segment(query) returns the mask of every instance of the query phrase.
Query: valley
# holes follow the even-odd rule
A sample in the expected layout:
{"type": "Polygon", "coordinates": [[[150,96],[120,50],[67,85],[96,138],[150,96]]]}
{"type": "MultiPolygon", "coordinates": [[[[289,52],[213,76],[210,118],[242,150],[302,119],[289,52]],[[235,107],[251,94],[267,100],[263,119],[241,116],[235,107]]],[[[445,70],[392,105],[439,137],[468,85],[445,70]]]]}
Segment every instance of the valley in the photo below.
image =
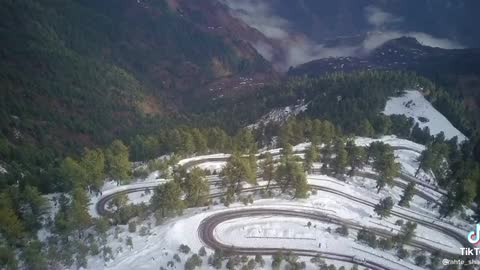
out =
{"type": "Polygon", "coordinates": [[[363,0],[314,1],[310,0],[61,0],[7,0],[0,2],[0,234],[0,270],[129,270],[217,269],[240,270],[300,270],[304,269],[339,270],[466,270],[477,269],[480,219],[480,38],[476,33],[478,2],[469,0],[403,1],[363,0]]]}

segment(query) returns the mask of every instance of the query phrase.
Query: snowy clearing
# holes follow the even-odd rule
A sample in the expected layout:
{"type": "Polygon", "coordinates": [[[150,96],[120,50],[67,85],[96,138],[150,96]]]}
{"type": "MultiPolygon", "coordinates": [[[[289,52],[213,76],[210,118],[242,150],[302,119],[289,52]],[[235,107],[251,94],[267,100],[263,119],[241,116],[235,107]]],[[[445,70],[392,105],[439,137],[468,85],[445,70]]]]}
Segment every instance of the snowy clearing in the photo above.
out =
{"type": "Polygon", "coordinates": [[[421,128],[428,127],[432,135],[436,135],[443,131],[445,135],[445,138],[450,139],[457,135],[459,143],[467,139],[462,133],[451,124],[449,120],[433,107],[431,103],[427,100],[424,97],[418,90],[407,90],[403,96],[390,98],[387,102],[386,106],[383,112],[386,115],[403,115],[414,118],[416,123],[418,123],[421,128]]]}

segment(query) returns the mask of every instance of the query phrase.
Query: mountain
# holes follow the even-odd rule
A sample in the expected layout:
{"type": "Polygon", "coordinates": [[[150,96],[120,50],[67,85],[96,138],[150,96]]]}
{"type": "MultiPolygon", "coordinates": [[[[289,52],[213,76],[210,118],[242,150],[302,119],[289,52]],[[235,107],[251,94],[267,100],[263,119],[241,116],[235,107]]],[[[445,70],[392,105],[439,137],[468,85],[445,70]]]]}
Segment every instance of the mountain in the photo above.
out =
{"type": "Polygon", "coordinates": [[[258,33],[215,6],[216,1],[202,1],[201,5],[194,1],[94,0],[61,0],[19,1],[8,0],[0,2],[0,39],[2,43],[0,50],[0,85],[2,89],[0,112],[1,137],[12,144],[46,145],[50,149],[79,148],[89,145],[108,142],[119,136],[127,136],[133,130],[140,130],[174,118],[182,117],[188,99],[210,82],[220,79],[251,74],[271,74],[270,64],[263,59],[250,44],[236,37],[233,30],[222,30],[222,27],[242,30],[244,34],[253,36],[258,33]]]}
{"type": "Polygon", "coordinates": [[[303,75],[316,76],[327,73],[334,72],[349,72],[361,70],[372,70],[376,69],[387,70],[394,70],[413,71],[426,77],[448,90],[451,96],[462,102],[466,108],[472,112],[473,120],[480,126],[480,49],[448,49],[434,48],[420,44],[416,39],[403,37],[389,41],[367,54],[359,57],[350,57],[328,58],[316,60],[303,64],[289,70],[288,74],[291,76],[299,76],[303,75]]]}

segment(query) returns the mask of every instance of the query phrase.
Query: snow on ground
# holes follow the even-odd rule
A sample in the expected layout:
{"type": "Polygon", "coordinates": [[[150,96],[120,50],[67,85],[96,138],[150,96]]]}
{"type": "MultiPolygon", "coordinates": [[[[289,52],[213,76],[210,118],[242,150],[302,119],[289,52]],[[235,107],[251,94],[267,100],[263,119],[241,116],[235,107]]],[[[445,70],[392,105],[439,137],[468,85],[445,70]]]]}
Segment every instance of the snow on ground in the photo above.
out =
{"type": "Polygon", "coordinates": [[[408,140],[399,138],[394,135],[387,135],[389,136],[384,136],[380,138],[358,137],[356,137],[355,142],[356,145],[361,146],[367,146],[371,144],[373,142],[382,142],[386,144],[390,145],[394,147],[404,147],[412,149],[416,151],[421,152],[425,150],[425,146],[408,140]]]}
{"type": "Polygon", "coordinates": [[[222,161],[218,161],[216,162],[206,162],[193,166],[203,170],[207,170],[211,172],[217,171],[216,172],[222,171],[227,162],[222,161]]]}
{"type": "Polygon", "coordinates": [[[97,194],[90,194],[90,199],[89,212],[92,217],[97,217],[99,216],[96,210],[96,203],[103,197],[122,190],[126,190],[132,188],[150,187],[158,185],[169,180],[164,179],[158,179],[159,171],[153,171],[147,178],[143,179],[137,179],[131,183],[126,185],[117,185],[116,181],[111,181],[105,182],[101,189],[101,193],[97,194]]]}
{"type": "MultiPolygon", "coordinates": [[[[414,176],[417,171],[419,164],[418,159],[421,154],[406,150],[395,150],[396,161],[401,164],[401,170],[409,175],[414,176]]],[[[432,173],[427,173],[422,170],[420,170],[416,177],[418,179],[425,182],[432,184],[436,181],[433,180],[435,179],[432,173]]]]}
{"type": "Polygon", "coordinates": [[[178,162],[178,165],[182,166],[187,163],[189,162],[201,160],[205,159],[216,158],[229,158],[230,156],[230,154],[219,153],[217,154],[205,155],[199,156],[183,159],[178,162]]]}
{"type": "MultiPolygon", "coordinates": [[[[317,252],[334,252],[347,255],[352,255],[357,256],[360,260],[364,258],[384,264],[393,265],[395,269],[403,265],[398,265],[396,257],[391,254],[374,250],[355,241],[354,235],[350,229],[348,238],[341,236],[333,231],[339,226],[321,222],[312,221],[310,228],[307,224],[308,220],[301,218],[288,218],[273,216],[259,216],[251,218],[241,218],[232,220],[219,224],[214,231],[215,235],[222,243],[245,247],[254,247],[258,246],[275,248],[319,250],[317,252]],[[361,252],[365,250],[372,253],[361,252]],[[328,232],[329,228],[332,232],[328,232]]],[[[407,268],[413,266],[409,264],[407,268]]]]}
{"type": "Polygon", "coordinates": [[[274,109],[267,114],[261,117],[261,119],[254,124],[248,126],[248,128],[257,128],[261,125],[265,125],[271,122],[276,123],[281,123],[286,121],[289,117],[298,115],[298,114],[307,110],[308,106],[308,104],[303,104],[303,101],[301,104],[274,109]]]}
{"type": "MultiPolygon", "coordinates": [[[[371,248],[353,241],[354,232],[350,239],[326,233],[325,227],[330,226],[334,230],[336,225],[329,225],[318,222],[313,222],[312,226],[318,226],[314,231],[309,231],[305,226],[308,220],[299,218],[285,218],[271,216],[262,218],[247,218],[248,223],[241,219],[232,220],[217,227],[216,234],[220,241],[232,244],[236,246],[280,246],[319,249],[319,251],[334,251],[349,254],[390,265],[395,269],[403,269],[402,265],[408,265],[407,268],[418,269],[410,262],[398,262],[396,256],[390,253],[371,248]],[[306,238],[287,241],[278,237],[306,238]],[[321,248],[317,248],[319,241],[323,243],[321,248]],[[266,239],[261,237],[271,237],[266,239]]],[[[179,253],[183,264],[188,256],[182,254],[177,251],[179,244],[187,244],[195,253],[202,245],[197,233],[198,226],[205,217],[223,211],[232,211],[246,208],[238,203],[233,203],[228,209],[221,205],[213,206],[209,209],[205,208],[187,209],[184,215],[173,219],[160,226],[152,226],[148,235],[140,236],[138,232],[134,233],[128,233],[126,226],[121,226],[122,231],[116,240],[111,232],[108,242],[114,252],[115,259],[105,263],[103,259],[96,257],[91,257],[89,261],[89,269],[114,269],[118,270],[135,269],[158,269],[172,259],[173,254],[179,253]],[[130,250],[125,244],[125,240],[128,236],[132,237],[134,249],[130,250]]],[[[288,196],[272,199],[260,199],[247,208],[259,208],[272,207],[276,209],[286,209],[304,211],[317,210],[359,223],[365,226],[392,229],[398,232],[399,226],[394,225],[397,218],[393,217],[381,220],[377,218],[371,207],[365,206],[336,195],[320,191],[316,195],[312,195],[307,199],[291,201],[288,196]]],[[[334,178],[322,175],[309,175],[308,180],[312,183],[338,189],[345,193],[376,203],[381,198],[391,194],[397,202],[402,192],[400,188],[385,190],[378,194],[374,190],[375,181],[370,179],[358,178],[351,179],[351,183],[345,183],[334,178]]],[[[454,252],[458,252],[459,243],[447,236],[420,225],[417,229],[417,240],[424,241],[428,239],[435,239],[432,245],[454,252]]],[[[434,222],[436,216],[426,209],[424,200],[415,196],[409,209],[403,209],[396,206],[396,210],[421,219],[434,222]]],[[[201,269],[214,269],[206,264],[207,258],[203,257],[203,264],[201,269]]],[[[153,219],[138,226],[137,230],[147,223],[154,224],[153,219]]],[[[435,222],[454,228],[440,221],[435,222]]],[[[339,266],[339,262],[331,261],[335,265],[339,266]]],[[[265,185],[263,180],[259,185],[265,185]]],[[[213,252],[207,249],[209,254],[213,252]]],[[[104,192],[113,192],[109,190],[104,192]]]]}
{"type": "Polygon", "coordinates": [[[418,90],[407,90],[403,96],[390,98],[387,103],[383,113],[386,115],[403,115],[414,118],[416,123],[418,123],[421,128],[428,126],[432,135],[438,134],[443,131],[447,139],[457,136],[459,142],[466,140],[466,136],[463,134],[451,124],[449,120],[433,107],[431,103],[425,99],[423,95],[418,90]]]}
{"type": "Polygon", "coordinates": [[[144,191],[139,191],[141,192],[130,193],[127,195],[129,204],[134,204],[149,203],[150,200],[153,195],[153,192],[147,193],[144,191]]]}
{"type": "MultiPolygon", "coordinates": [[[[161,266],[166,267],[167,262],[172,260],[174,254],[179,253],[182,261],[179,265],[183,265],[185,261],[192,253],[185,255],[178,252],[178,245],[187,243],[195,254],[202,245],[197,233],[197,229],[201,221],[208,216],[223,211],[232,211],[246,208],[238,202],[227,208],[222,205],[215,205],[208,208],[199,208],[187,209],[184,215],[169,220],[163,224],[155,227],[153,218],[138,225],[136,233],[129,233],[126,226],[120,226],[122,231],[116,239],[112,228],[108,241],[114,253],[114,259],[106,262],[98,256],[89,258],[89,269],[114,269],[118,270],[137,269],[157,269],[161,266]],[[140,236],[138,231],[141,226],[150,227],[148,235],[140,236]],[[133,238],[133,250],[127,247],[124,240],[129,236],[133,238]]],[[[350,239],[326,232],[325,227],[332,227],[333,231],[337,225],[314,222],[315,230],[305,227],[308,220],[300,218],[284,218],[277,216],[234,219],[221,224],[216,228],[215,233],[221,242],[238,246],[259,246],[311,248],[321,251],[334,251],[356,256],[389,265],[395,269],[419,269],[410,261],[399,262],[396,256],[391,253],[381,251],[353,241],[354,233],[351,233],[350,239]],[[321,248],[318,247],[319,241],[323,243],[321,248]]],[[[377,217],[372,208],[340,196],[322,191],[318,191],[307,199],[293,200],[288,196],[282,195],[273,199],[258,199],[247,208],[263,208],[288,209],[300,211],[321,211],[327,214],[352,221],[364,226],[397,231],[401,228],[395,224],[398,218],[391,217],[381,220],[377,217]]],[[[336,189],[353,197],[376,203],[382,198],[390,196],[398,203],[403,190],[397,187],[387,187],[378,194],[375,188],[376,180],[360,177],[349,178],[347,183],[332,177],[321,175],[307,175],[309,183],[336,189]]],[[[471,228],[468,223],[457,218],[439,221],[437,212],[422,198],[414,196],[409,209],[395,205],[394,209],[404,214],[429,222],[434,222],[464,234],[471,228]]],[[[460,245],[455,239],[418,224],[416,239],[425,242],[430,240],[433,246],[456,253],[460,245]]],[[[117,186],[112,182],[106,184],[102,189],[103,196],[132,187],[144,187],[158,185],[168,180],[158,179],[158,175],[154,172],[145,180],[122,186],[117,186]]],[[[397,159],[402,165],[403,170],[412,175],[417,165],[416,157],[420,154],[407,150],[396,150],[397,159]]],[[[424,147],[406,140],[401,140],[391,135],[378,139],[395,146],[407,146],[422,152],[424,147]]],[[[178,163],[185,164],[190,161],[200,161],[204,159],[229,157],[225,154],[217,154],[184,159],[178,163]]],[[[204,169],[222,167],[225,163],[207,161],[194,165],[204,169]]],[[[132,203],[146,202],[149,196],[138,193],[129,194],[129,198],[132,203]]],[[[356,143],[365,146],[376,139],[356,138],[356,143]]],[[[440,198],[440,194],[426,187],[417,187],[434,196],[440,198]]],[[[94,195],[91,207],[92,214],[97,217],[94,206],[100,197],[94,195]]],[[[305,143],[293,147],[297,151],[304,150],[310,143],[305,143]]],[[[214,269],[207,265],[207,257],[203,257],[202,269],[214,269]]],[[[270,265],[270,257],[265,255],[266,265],[270,265]]],[[[343,264],[336,261],[327,262],[339,266],[343,264]]],[[[303,258],[307,263],[307,267],[311,266],[308,258],[303,258]]],[[[266,181],[259,181],[259,186],[266,185],[266,181]]],[[[210,176],[208,180],[215,180],[218,176],[210,176]]],[[[214,252],[207,249],[208,254],[214,252]]],[[[319,167],[319,163],[313,165],[319,167]]]]}

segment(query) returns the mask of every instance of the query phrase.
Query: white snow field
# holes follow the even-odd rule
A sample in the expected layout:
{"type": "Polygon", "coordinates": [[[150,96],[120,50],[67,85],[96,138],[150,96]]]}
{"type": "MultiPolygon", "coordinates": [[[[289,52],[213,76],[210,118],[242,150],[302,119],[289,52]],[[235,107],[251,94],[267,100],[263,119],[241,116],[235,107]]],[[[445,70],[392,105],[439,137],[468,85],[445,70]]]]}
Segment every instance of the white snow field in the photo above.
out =
{"type": "MultiPolygon", "coordinates": [[[[306,199],[294,200],[289,195],[280,195],[270,199],[263,199],[254,193],[255,200],[252,205],[246,206],[238,202],[226,207],[221,204],[205,207],[186,209],[183,215],[169,220],[155,227],[155,219],[151,217],[137,225],[137,232],[129,233],[126,225],[118,226],[121,230],[115,238],[114,228],[109,231],[108,244],[112,249],[114,258],[106,261],[100,256],[89,256],[88,269],[125,270],[135,269],[146,270],[164,268],[168,270],[167,263],[173,260],[173,254],[179,254],[181,263],[175,262],[176,269],[182,269],[186,259],[199,250],[204,245],[196,232],[202,220],[209,216],[220,212],[259,208],[278,209],[287,209],[297,211],[319,211],[326,214],[354,222],[361,226],[389,230],[395,233],[401,228],[394,223],[400,218],[393,216],[379,220],[371,207],[333,193],[319,190],[306,199]],[[186,255],[178,251],[179,244],[187,244],[193,251],[186,255]],[[132,237],[133,249],[126,245],[126,237],[132,237]],[[141,236],[139,232],[141,227],[147,227],[148,234],[141,236]]],[[[267,215],[248,218],[237,218],[219,224],[214,230],[215,237],[222,243],[239,247],[276,247],[295,248],[334,252],[350,255],[380,263],[393,269],[424,269],[413,264],[413,258],[401,261],[393,252],[375,249],[355,241],[356,232],[351,228],[347,238],[327,231],[328,226],[334,231],[337,225],[300,218],[267,215]],[[310,220],[313,224],[310,228],[306,225],[310,220]]],[[[313,174],[307,176],[308,183],[333,189],[370,203],[376,203],[381,199],[390,195],[397,204],[404,190],[398,187],[388,187],[377,193],[375,180],[362,177],[347,178],[346,182],[324,175],[313,174]]],[[[394,210],[407,216],[442,226],[466,235],[472,225],[458,217],[438,220],[438,212],[424,199],[415,194],[408,208],[400,207],[395,203],[394,210]]],[[[378,139],[356,138],[356,144],[365,146],[374,141],[379,140],[394,146],[402,146],[414,149],[414,151],[402,149],[394,152],[404,171],[413,174],[418,165],[417,158],[424,146],[390,136],[386,136],[378,139]]],[[[416,231],[415,239],[452,253],[458,253],[461,246],[458,241],[449,236],[419,224],[416,231]]],[[[122,186],[111,183],[106,184],[102,190],[103,196],[134,187],[152,187],[168,180],[158,179],[158,172],[154,172],[145,180],[122,186]]],[[[224,162],[211,161],[211,158],[226,158],[228,154],[214,154],[180,160],[179,164],[195,161],[195,167],[222,169],[224,162]]],[[[441,194],[434,190],[434,186],[416,186],[419,189],[440,201],[441,194]]],[[[150,196],[144,195],[140,192],[129,195],[130,203],[146,202],[150,196]]],[[[207,247],[207,256],[202,257],[203,263],[200,269],[215,269],[207,264],[207,257],[214,252],[207,247]]],[[[94,196],[91,200],[91,214],[98,217],[94,206],[101,196],[94,196]]],[[[350,268],[351,264],[326,259],[328,264],[350,268]]],[[[263,256],[266,262],[265,269],[271,269],[271,256],[263,256]]],[[[307,269],[318,269],[306,258],[299,258],[307,263],[307,269]]],[[[422,172],[423,181],[432,181],[433,177],[427,173],[422,172]]],[[[297,150],[305,149],[309,144],[305,143],[293,147],[297,150]]],[[[209,176],[207,180],[216,180],[219,176],[209,176]]],[[[267,185],[266,181],[258,181],[259,186],[267,185]]],[[[314,167],[320,167],[322,163],[314,163],[314,167]]],[[[370,167],[364,170],[371,172],[370,167]]],[[[274,153],[280,149],[272,149],[274,153]]],[[[429,258],[429,253],[423,253],[429,258]]]]}
{"type": "Polygon", "coordinates": [[[403,115],[414,118],[416,123],[418,123],[421,128],[428,127],[432,135],[436,135],[443,131],[446,139],[449,139],[457,135],[459,142],[466,140],[466,136],[451,124],[449,120],[433,107],[431,103],[425,99],[423,95],[418,90],[407,90],[404,95],[397,97],[393,97],[389,99],[383,112],[386,115],[403,115]],[[420,120],[424,117],[426,120],[422,121],[420,120]]]}

